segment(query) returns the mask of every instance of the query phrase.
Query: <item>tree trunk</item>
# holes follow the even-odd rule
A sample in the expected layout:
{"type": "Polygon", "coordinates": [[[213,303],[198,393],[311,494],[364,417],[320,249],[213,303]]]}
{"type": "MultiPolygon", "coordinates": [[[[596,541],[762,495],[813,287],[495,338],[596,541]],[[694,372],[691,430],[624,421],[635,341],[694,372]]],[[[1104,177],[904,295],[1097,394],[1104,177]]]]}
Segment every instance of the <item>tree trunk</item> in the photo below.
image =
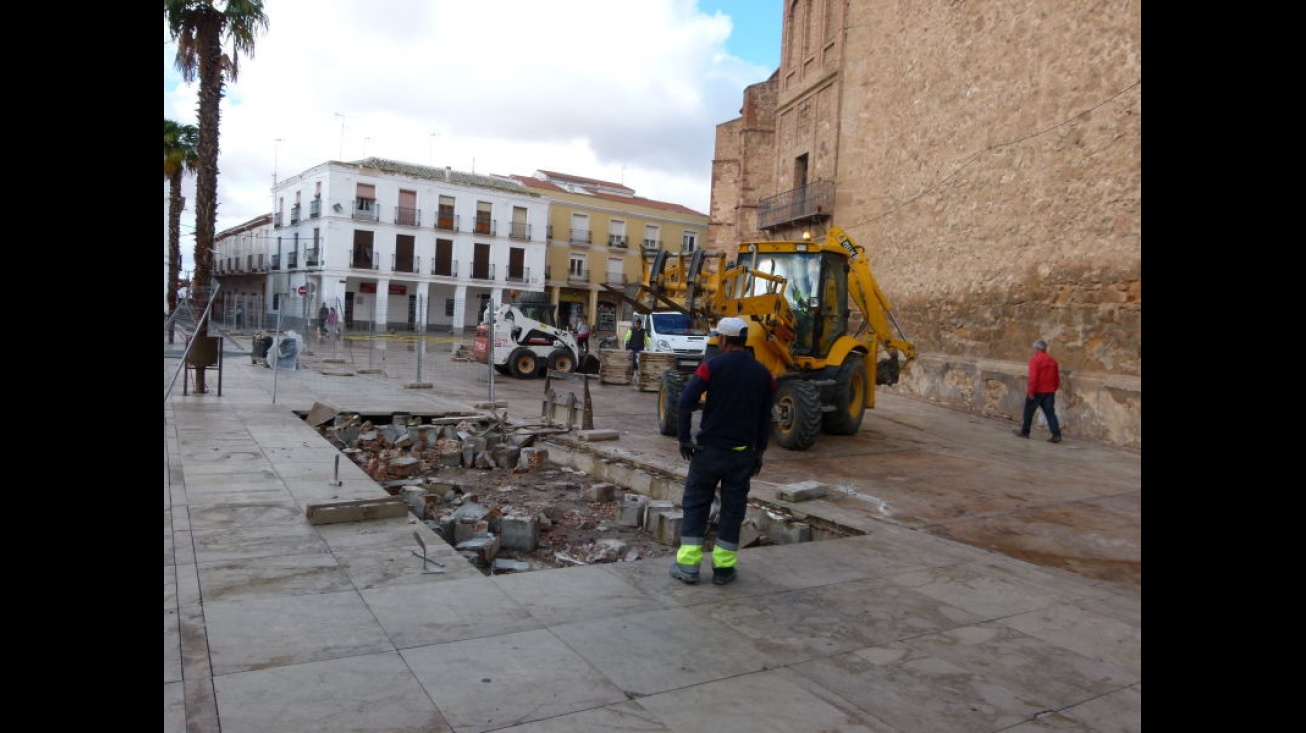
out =
{"type": "Polygon", "coordinates": [[[182,185],[183,171],[180,169],[170,176],[169,186],[168,239],[168,272],[167,301],[169,320],[167,339],[169,344],[175,343],[175,324],[173,318],[177,312],[178,284],[181,268],[180,235],[180,222],[183,205],[182,198],[182,185]]]}
{"type": "MultiPolygon", "coordinates": [[[[197,35],[199,79],[196,209],[196,235],[193,272],[190,289],[193,305],[197,313],[205,314],[212,294],[211,278],[212,256],[215,238],[219,146],[220,104],[223,93],[222,23],[205,23],[197,35]]],[[[208,338],[209,323],[207,318],[201,318],[194,337],[202,342],[208,338]]],[[[196,370],[196,393],[206,392],[204,368],[196,370]]]]}

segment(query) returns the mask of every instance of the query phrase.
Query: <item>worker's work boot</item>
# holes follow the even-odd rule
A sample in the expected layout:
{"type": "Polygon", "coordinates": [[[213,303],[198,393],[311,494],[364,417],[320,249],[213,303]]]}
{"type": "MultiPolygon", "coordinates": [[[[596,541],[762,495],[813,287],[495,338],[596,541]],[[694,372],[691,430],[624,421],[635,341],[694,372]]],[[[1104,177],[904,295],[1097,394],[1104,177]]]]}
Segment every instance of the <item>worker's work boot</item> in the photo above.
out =
{"type": "Polygon", "coordinates": [[[1061,435],[1054,435],[1048,439],[1048,442],[1053,443],[1058,443],[1062,441],[1061,435]]]}
{"type": "Polygon", "coordinates": [[[1012,431],[1015,436],[1028,439],[1030,437],[1029,433],[1023,432],[1018,429],[1012,431]]]}
{"type": "Polygon", "coordinates": [[[671,577],[682,581],[688,584],[697,584],[699,580],[699,568],[694,566],[687,566],[676,563],[671,566],[670,573],[671,577]]]}
{"type": "Polygon", "coordinates": [[[714,568],[712,582],[715,585],[725,585],[734,581],[737,577],[737,573],[734,567],[726,568],[714,568]]]}

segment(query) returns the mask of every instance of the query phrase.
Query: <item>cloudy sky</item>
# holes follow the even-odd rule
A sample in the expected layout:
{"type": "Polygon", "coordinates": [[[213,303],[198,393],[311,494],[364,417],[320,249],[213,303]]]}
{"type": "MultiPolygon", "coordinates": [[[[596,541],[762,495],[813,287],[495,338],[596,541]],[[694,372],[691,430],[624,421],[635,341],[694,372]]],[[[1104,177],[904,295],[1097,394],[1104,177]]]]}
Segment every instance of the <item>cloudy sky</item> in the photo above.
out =
{"type": "MultiPolygon", "coordinates": [[[[328,160],[352,160],[373,156],[487,174],[530,174],[539,168],[625,183],[640,195],[708,212],[715,126],[738,116],[744,87],[767,78],[778,66],[783,0],[299,0],[264,0],[269,27],[257,40],[253,57],[240,59],[238,80],[228,84],[222,105],[218,232],[273,210],[271,183],[328,160]]],[[[164,27],[164,117],[184,123],[196,124],[198,83],[185,83],[175,69],[176,48],[164,27]]],[[[194,211],[184,212],[182,248],[188,267],[193,246],[194,211]]]]}

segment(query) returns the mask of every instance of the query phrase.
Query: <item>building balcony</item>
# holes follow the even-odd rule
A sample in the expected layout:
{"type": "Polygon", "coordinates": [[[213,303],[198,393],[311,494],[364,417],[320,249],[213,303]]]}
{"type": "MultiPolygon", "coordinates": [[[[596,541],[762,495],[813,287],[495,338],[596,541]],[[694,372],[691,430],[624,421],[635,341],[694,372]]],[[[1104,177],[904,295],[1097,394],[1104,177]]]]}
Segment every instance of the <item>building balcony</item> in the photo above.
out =
{"type": "Polygon", "coordinates": [[[280,253],[275,255],[271,255],[269,259],[270,263],[268,268],[272,271],[277,271],[281,270],[281,257],[280,253]]]}
{"type": "Polygon", "coordinates": [[[421,217],[420,209],[407,207],[396,207],[394,221],[395,225],[410,226],[419,226],[421,217]]]}
{"type": "Polygon", "coordinates": [[[320,196],[316,196],[310,203],[310,212],[309,214],[310,218],[319,218],[321,215],[321,200],[320,196]]]}
{"type": "Polygon", "coordinates": [[[290,224],[293,225],[298,224],[301,219],[301,205],[297,203],[291,207],[290,218],[290,224]]]}
{"type": "Polygon", "coordinates": [[[377,266],[374,262],[374,255],[371,249],[350,250],[349,266],[353,269],[376,270],[377,266]]]}
{"type": "Polygon", "coordinates": [[[592,240],[592,234],[590,229],[583,229],[571,228],[569,235],[569,243],[580,243],[589,244],[592,240]]]}
{"type": "Polygon", "coordinates": [[[459,216],[447,211],[442,211],[436,215],[435,229],[455,232],[460,231],[459,224],[459,216]]]}
{"type": "Polygon", "coordinates": [[[505,275],[505,281],[508,282],[525,284],[531,282],[530,273],[530,268],[519,268],[515,270],[509,268],[505,275]]]}
{"type": "Polygon", "coordinates": [[[494,280],[496,276],[495,273],[496,269],[494,264],[485,262],[473,262],[472,267],[471,278],[475,280],[494,280]]]}
{"type": "Polygon", "coordinates": [[[478,218],[474,221],[474,233],[484,235],[495,235],[497,230],[497,221],[485,218],[478,218]]]}
{"type": "Polygon", "coordinates": [[[628,239],[626,235],[613,234],[609,234],[608,239],[608,245],[611,247],[624,248],[628,248],[628,239]]]}
{"type": "Polygon", "coordinates": [[[828,220],[834,213],[833,206],[835,190],[834,182],[821,180],[809,183],[804,186],[787,191],[768,198],[759,200],[757,210],[758,229],[768,230],[790,225],[799,225],[828,220]]]}
{"type": "Polygon", "coordinates": [[[274,228],[278,228],[282,227],[283,223],[283,216],[282,212],[275,212],[273,222],[274,228]]]}
{"type": "Polygon", "coordinates": [[[379,209],[374,199],[355,199],[352,208],[352,218],[357,220],[374,221],[379,222],[379,209]]]}
{"type": "Polygon", "coordinates": [[[453,277],[457,277],[459,268],[457,261],[452,261],[442,262],[438,260],[432,263],[431,275],[436,276],[453,277]]]}
{"type": "Polygon", "coordinates": [[[321,251],[319,247],[305,248],[305,266],[311,268],[317,267],[321,266],[321,251]]]}
{"type": "Polygon", "coordinates": [[[583,269],[578,272],[569,270],[567,278],[569,283],[589,283],[590,279],[590,273],[589,269],[583,269]]]}
{"type": "Polygon", "coordinates": [[[406,256],[392,255],[392,272],[417,274],[421,274],[420,261],[420,257],[410,255],[406,256]]]}
{"type": "Polygon", "coordinates": [[[605,282],[610,285],[626,285],[626,277],[624,273],[620,272],[607,272],[605,282]]]}
{"type": "Polygon", "coordinates": [[[643,249],[656,251],[660,249],[660,239],[649,239],[647,238],[643,240],[643,249]]]}
{"type": "Polygon", "coordinates": [[[509,236],[511,239],[530,240],[532,232],[530,223],[520,222],[511,222],[509,236]]]}
{"type": "Polygon", "coordinates": [[[298,251],[293,251],[288,253],[287,258],[287,270],[298,269],[298,251]]]}

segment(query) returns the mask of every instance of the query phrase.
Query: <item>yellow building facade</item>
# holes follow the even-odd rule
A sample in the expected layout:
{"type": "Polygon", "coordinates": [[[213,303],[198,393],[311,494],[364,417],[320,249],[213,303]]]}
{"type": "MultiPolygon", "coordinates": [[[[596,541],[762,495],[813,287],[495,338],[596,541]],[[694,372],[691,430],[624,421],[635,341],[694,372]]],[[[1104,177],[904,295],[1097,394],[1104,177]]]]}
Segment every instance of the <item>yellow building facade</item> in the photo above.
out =
{"type": "Polygon", "coordinates": [[[596,346],[603,338],[617,335],[619,323],[632,319],[634,307],[609,288],[633,297],[642,276],[643,260],[661,251],[690,252],[706,246],[709,216],[678,204],[638,197],[634,190],[622,184],[549,171],[537,171],[531,176],[510,176],[529,189],[550,199],[545,279],[545,289],[558,307],[558,321],[565,326],[583,317],[592,325],[591,343],[596,346]]]}

